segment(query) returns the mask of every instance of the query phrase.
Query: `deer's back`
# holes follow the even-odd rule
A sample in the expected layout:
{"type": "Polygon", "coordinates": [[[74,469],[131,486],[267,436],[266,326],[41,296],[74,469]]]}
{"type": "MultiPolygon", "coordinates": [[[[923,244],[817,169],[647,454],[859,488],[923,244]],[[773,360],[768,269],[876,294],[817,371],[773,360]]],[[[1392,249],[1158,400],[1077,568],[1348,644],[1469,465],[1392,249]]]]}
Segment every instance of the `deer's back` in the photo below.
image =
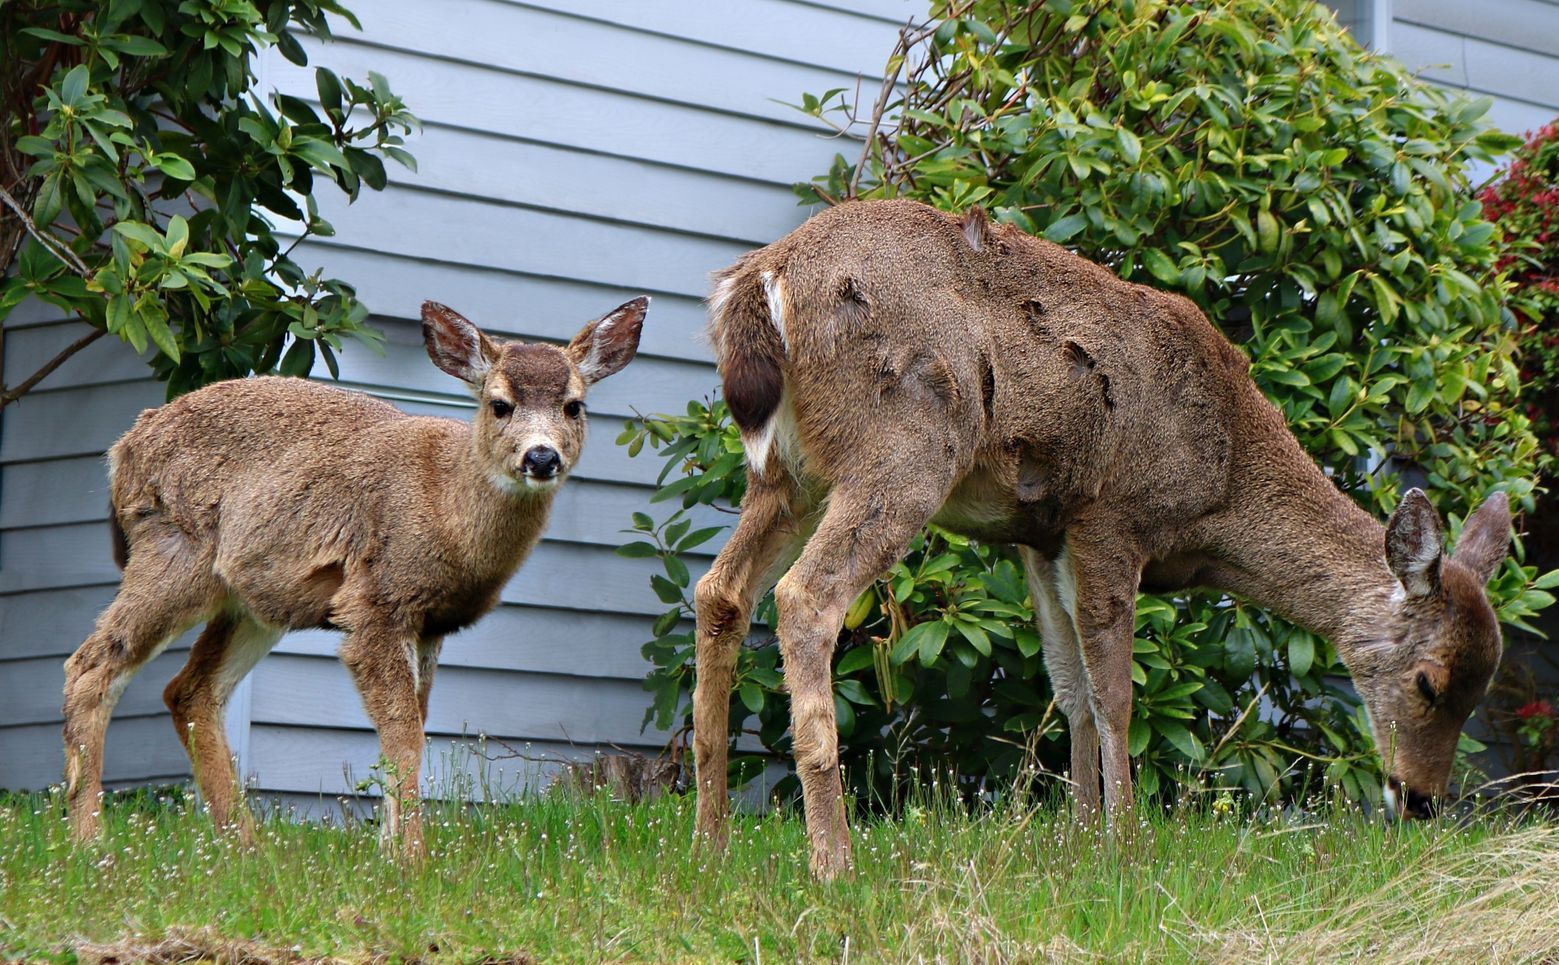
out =
{"type": "Polygon", "coordinates": [[[958,219],[912,201],[849,204],[825,211],[737,267],[781,280],[787,315],[782,321],[786,385],[811,470],[828,480],[831,466],[845,467],[919,427],[947,426],[951,440],[969,439],[965,474],[941,520],[977,535],[1041,542],[1081,509],[1107,502],[1150,527],[1207,513],[1225,498],[1233,451],[1252,410],[1266,405],[1248,377],[1246,360],[1187,299],[1128,282],[1067,250],[1003,225],[969,232],[958,219]],[[974,519],[994,517],[1005,533],[982,529],[974,519]],[[862,419],[884,424],[863,434],[862,419]],[[959,520],[961,503],[975,508],[959,520]]]}
{"type": "Polygon", "coordinates": [[[272,478],[301,459],[325,469],[346,460],[379,426],[407,417],[392,406],[368,396],[294,378],[262,377],[216,383],[143,413],[110,452],[114,504],[124,515],[163,509],[179,512],[196,528],[206,524],[225,496],[248,479],[272,478]]]}

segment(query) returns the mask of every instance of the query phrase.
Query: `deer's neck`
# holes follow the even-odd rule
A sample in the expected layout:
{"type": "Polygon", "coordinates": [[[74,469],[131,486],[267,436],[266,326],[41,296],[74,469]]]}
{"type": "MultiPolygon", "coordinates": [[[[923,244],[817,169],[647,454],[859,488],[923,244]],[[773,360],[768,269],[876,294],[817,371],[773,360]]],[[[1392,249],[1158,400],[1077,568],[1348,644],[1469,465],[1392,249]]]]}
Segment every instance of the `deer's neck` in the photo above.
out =
{"type": "Polygon", "coordinates": [[[1343,495],[1288,436],[1274,462],[1244,474],[1233,504],[1242,508],[1224,522],[1220,546],[1222,587],[1330,640],[1346,664],[1353,667],[1356,654],[1379,636],[1393,609],[1392,599],[1399,586],[1384,562],[1384,526],[1343,495]]]}
{"type": "Polygon", "coordinates": [[[448,495],[453,512],[447,518],[446,531],[481,569],[505,576],[517,568],[532,547],[548,519],[556,489],[529,489],[522,483],[495,475],[476,451],[473,440],[468,436],[458,450],[449,454],[455,459],[461,481],[448,495]]]}

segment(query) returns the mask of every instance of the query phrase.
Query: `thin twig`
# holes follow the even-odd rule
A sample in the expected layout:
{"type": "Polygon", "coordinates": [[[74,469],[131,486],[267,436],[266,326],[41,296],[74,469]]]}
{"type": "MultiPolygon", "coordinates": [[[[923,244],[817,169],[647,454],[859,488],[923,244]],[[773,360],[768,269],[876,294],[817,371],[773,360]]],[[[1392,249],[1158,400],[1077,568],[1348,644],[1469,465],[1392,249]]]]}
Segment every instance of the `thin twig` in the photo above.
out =
{"type": "Polygon", "coordinates": [[[1215,759],[1217,754],[1233,735],[1238,732],[1244,721],[1255,707],[1270,685],[1265,681],[1251,700],[1207,756],[1207,760],[1209,763],[1215,759]]]}
{"type": "Polygon", "coordinates": [[[911,44],[910,36],[914,28],[914,20],[909,20],[900,30],[895,48],[889,59],[894,68],[885,77],[878,97],[874,105],[871,119],[865,136],[861,155],[847,189],[847,199],[856,198],[860,179],[871,155],[884,112],[900,75],[903,71],[911,44]]]}
{"type": "Polygon", "coordinates": [[[90,278],[92,273],[74,252],[47,233],[38,228],[26,211],[7,190],[0,186],[0,199],[15,212],[31,235],[83,278],[90,278]]]}
{"type": "Polygon", "coordinates": [[[0,410],[24,395],[71,357],[106,334],[104,329],[94,329],[64,349],[41,367],[33,374],[13,389],[0,390],[0,410]]]}

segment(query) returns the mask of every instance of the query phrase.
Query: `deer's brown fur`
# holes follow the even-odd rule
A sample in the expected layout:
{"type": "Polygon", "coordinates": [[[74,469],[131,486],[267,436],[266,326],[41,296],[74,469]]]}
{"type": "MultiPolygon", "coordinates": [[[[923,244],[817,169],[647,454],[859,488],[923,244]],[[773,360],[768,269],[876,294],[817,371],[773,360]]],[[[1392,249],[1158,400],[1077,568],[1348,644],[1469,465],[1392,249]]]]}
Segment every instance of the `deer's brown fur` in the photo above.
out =
{"type": "Polygon", "coordinates": [[[298,379],[267,377],[218,383],[146,412],[110,451],[111,513],[124,580],[93,632],[66,664],[64,730],[70,815],[76,835],[87,838],[97,829],[104,730],[119,694],[138,669],[190,625],[209,620],[165,697],[214,820],[250,833],[224,732],[224,708],[235,686],[286,630],[322,627],[346,632],[341,653],[379,735],[390,778],[384,805],[386,839],[400,838],[410,855],[421,850],[416,801],[428,699],[441,639],[484,615],[542,534],[556,488],[576,462],[587,433],[580,402],[590,384],[624,367],[635,353],[648,299],[636,299],[587,325],[567,348],[491,340],[460,315],[431,301],[423,306],[424,338],[434,363],[467,383],[479,400],[474,424],[409,415],[366,395],[298,379]]]}
{"type": "Polygon", "coordinates": [[[1050,675],[1073,734],[1072,777],[1080,810],[1096,810],[1102,784],[1107,814],[1118,816],[1131,800],[1127,739],[1134,604],[1139,588],[1217,587],[1239,595],[1329,637],[1351,670],[1371,716],[1398,807],[1417,812],[1444,790],[1457,735],[1498,663],[1500,633],[1483,586],[1507,551],[1510,517],[1503,494],[1496,494],[1468,521],[1457,556],[1443,557],[1439,519],[1422,493],[1410,492],[1385,528],[1336,489],[1303,450],[1247,374],[1247,361],[1187,299],[1127,282],[1055,245],[988,222],[977,208],[960,220],[911,201],[885,201],[837,206],[720,274],[711,301],[711,331],[729,404],[748,448],[749,487],[738,529],[697,588],[699,677],[694,707],[700,834],[720,843],[725,833],[726,721],[734,655],[765,577],[784,571],[774,591],[815,872],[826,877],[849,866],[849,845],[839,781],[829,659],[845,610],[929,520],[976,538],[1022,546],[1050,675]]]}

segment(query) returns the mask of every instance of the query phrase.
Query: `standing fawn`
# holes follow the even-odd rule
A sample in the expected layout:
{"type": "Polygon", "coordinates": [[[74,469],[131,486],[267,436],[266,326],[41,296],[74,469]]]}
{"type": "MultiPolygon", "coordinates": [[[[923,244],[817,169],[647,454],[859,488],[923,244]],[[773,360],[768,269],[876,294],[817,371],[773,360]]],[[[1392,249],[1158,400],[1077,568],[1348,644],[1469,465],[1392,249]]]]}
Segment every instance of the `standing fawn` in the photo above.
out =
{"type": "Polygon", "coordinates": [[[484,615],[542,534],[556,489],[576,463],[587,433],[582,401],[589,386],[623,368],[636,353],[648,298],[636,298],[583,328],[566,348],[489,339],[460,314],[431,301],[421,307],[426,349],[436,366],[467,384],[479,402],[474,424],[409,415],[368,396],[298,379],[271,377],[221,382],[144,413],[109,452],[112,525],[123,584],[91,634],[66,664],[64,736],[70,818],[76,837],[86,839],[99,828],[103,736],[114,705],[131,676],[189,626],[208,620],[185,665],[163,693],[206,803],[218,825],[235,825],[246,840],[252,834],[224,732],[224,708],[234,688],[286,630],[322,627],[346,632],[340,654],[378,731],[389,780],[382,809],[385,841],[400,840],[408,857],[422,853],[418,784],[428,700],[442,638],[484,615]]]}
{"type": "Polygon", "coordinates": [[[720,274],[711,301],[711,331],[727,402],[747,448],[748,486],[738,527],[696,590],[698,679],[694,701],[699,835],[720,848],[725,841],[728,702],[735,659],[756,596],[790,559],[775,587],[780,640],[814,873],[827,878],[850,867],[850,845],[841,792],[829,661],[845,611],[929,521],[976,539],[1020,546],[1041,630],[1046,667],[1072,734],[1071,778],[1079,812],[1097,812],[1102,784],[1106,817],[1119,822],[1132,804],[1127,735],[1132,704],[1131,657],[1136,592],[1208,587],[1229,591],[1329,638],[1354,676],[1389,776],[1387,797],[1393,811],[1423,817],[1445,788],[1461,727],[1485,690],[1501,651],[1501,634],[1484,586],[1506,553],[1511,522],[1505,495],[1496,493],[1468,519],[1454,557],[1443,554],[1440,520],[1422,491],[1410,490],[1384,528],[1340,492],[1304,452],[1247,373],[1248,362],[1187,299],[1130,283],[1055,245],[988,222],[979,208],[958,219],[910,201],[882,201],[834,207],[720,274]]]}

